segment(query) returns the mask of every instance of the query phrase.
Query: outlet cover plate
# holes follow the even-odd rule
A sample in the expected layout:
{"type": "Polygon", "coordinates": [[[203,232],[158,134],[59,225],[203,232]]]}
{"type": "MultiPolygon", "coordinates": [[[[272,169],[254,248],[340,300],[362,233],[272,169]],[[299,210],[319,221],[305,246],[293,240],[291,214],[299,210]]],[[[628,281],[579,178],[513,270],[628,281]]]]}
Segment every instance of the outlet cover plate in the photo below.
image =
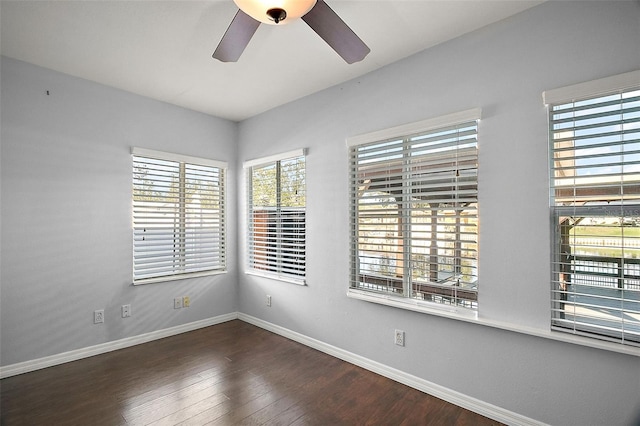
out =
{"type": "Polygon", "coordinates": [[[122,318],[126,318],[131,316],[131,305],[129,304],[125,304],[127,305],[122,305],[122,318]]]}
{"type": "Polygon", "coordinates": [[[104,323],[104,309],[100,309],[102,310],[95,310],[94,313],[94,324],[104,323]]]}

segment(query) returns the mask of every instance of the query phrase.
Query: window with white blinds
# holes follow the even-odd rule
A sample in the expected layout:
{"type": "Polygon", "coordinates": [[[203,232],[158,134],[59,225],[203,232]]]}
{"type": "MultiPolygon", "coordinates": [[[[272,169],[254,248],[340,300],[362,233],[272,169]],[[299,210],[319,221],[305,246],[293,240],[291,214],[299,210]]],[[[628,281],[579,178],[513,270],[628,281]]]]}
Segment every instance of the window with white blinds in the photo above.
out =
{"type": "Polygon", "coordinates": [[[551,206],[553,220],[552,233],[552,298],[551,321],[552,329],[635,345],[640,344],[640,72],[623,75],[545,93],[549,111],[551,206]],[[580,89],[587,91],[593,87],[599,87],[595,95],[579,95],[580,89]],[[569,98],[563,100],[563,93],[570,94],[569,98]]]}
{"type": "Polygon", "coordinates": [[[477,310],[478,272],[478,191],[477,187],[478,165],[477,123],[480,116],[480,110],[473,110],[349,140],[351,208],[351,267],[350,288],[357,290],[421,302],[429,302],[477,310]]]}
{"type": "Polygon", "coordinates": [[[301,284],[305,284],[306,266],[306,193],[305,158],[304,149],[268,158],[244,163],[247,171],[248,217],[248,267],[250,272],[261,274],[301,284]]]}
{"type": "Polygon", "coordinates": [[[133,284],[138,284],[224,272],[226,268],[225,239],[225,175],[226,163],[142,149],[136,148],[132,149],[133,158],[133,284]]]}

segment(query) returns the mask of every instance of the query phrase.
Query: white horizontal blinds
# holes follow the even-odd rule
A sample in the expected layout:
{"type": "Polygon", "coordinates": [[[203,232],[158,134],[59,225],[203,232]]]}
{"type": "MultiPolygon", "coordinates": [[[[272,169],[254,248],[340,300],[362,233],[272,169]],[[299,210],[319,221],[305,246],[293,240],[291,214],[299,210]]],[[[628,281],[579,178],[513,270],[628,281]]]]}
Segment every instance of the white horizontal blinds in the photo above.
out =
{"type": "Polygon", "coordinates": [[[425,131],[416,135],[350,146],[351,178],[352,264],[351,287],[359,289],[477,309],[477,121],[471,120],[462,123],[425,131]]]}
{"type": "Polygon", "coordinates": [[[403,139],[396,139],[350,147],[351,175],[351,185],[352,259],[351,287],[366,290],[404,295],[405,291],[403,279],[404,271],[404,248],[402,210],[404,181],[405,143],[403,139]]]}
{"type": "Polygon", "coordinates": [[[478,224],[477,204],[478,200],[477,173],[478,169],[477,122],[471,121],[411,138],[410,170],[411,198],[410,214],[411,222],[411,273],[413,297],[473,308],[477,308],[478,252],[477,242],[478,224]]]}
{"type": "Polygon", "coordinates": [[[225,270],[225,260],[224,169],[216,166],[192,164],[158,158],[145,157],[133,154],[133,222],[134,254],[134,282],[186,274],[221,270],[225,270]]]}
{"type": "Polygon", "coordinates": [[[551,156],[551,204],[554,211],[553,284],[552,324],[554,328],[592,335],[625,343],[640,343],[640,79],[637,86],[577,100],[562,101],[549,105],[551,156]]]}
{"type": "Polygon", "coordinates": [[[248,170],[249,186],[249,268],[257,272],[303,281],[306,273],[306,227],[305,210],[306,206],[305,161],[304,154],[291,158],[286,158],[263,164],[250,166],[248,170]]]}

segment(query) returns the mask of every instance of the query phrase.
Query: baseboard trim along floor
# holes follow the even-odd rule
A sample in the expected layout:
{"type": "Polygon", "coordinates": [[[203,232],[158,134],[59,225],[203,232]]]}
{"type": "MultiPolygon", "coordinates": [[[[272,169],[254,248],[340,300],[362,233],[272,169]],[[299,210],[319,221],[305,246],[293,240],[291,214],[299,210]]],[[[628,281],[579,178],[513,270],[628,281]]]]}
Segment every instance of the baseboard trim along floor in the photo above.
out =
{"type": "Polygon", "coordinates": [[[407,373],[285,328],[243,313],[234,312],[211,318],[101,344],[62,353],[37,359],[0,367],[0,379],[114,351],[195,330],[233,320],[238,319],[325,353],[443,400],[508,425],[522,425],[541,426],[545,424],[535,420],[444,387],[407,373]]]}
{"type": "Polygon", "coordinates": [[[239,312],[238,319],[310,347],[398,382],[461,407],[508,425],[541,426],[546,424],[460,393],[388,366],[331,345],[279,326],[239,312]]]}
{"type": "Polygon", "coordinates": [[[231,313],[222,315],[177,326],[151,332],[70,351],[45,357],[0,367],[0,379],[74,361],[149,342],[229,321],[238,319],[238,312],[231,313]]]}

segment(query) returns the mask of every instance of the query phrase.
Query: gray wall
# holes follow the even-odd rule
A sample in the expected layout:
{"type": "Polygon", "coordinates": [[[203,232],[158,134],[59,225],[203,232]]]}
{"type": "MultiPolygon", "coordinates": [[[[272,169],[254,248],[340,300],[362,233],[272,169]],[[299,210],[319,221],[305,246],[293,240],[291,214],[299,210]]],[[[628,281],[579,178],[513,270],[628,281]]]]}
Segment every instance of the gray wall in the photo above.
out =
{"type": "Polygon", "coordinates": [[[3,57],[1,62],[2,236],[1,305],[0,309],[1,363],[7,365],[141,334],[237,311],[236,218],[236,158],[237,124],[141,97],[3,57]],[[131,174],[130,146],[134,146],[229,161],[228,208],[229,273],[217,276],[132,287],[131,174]],[[191,296],[191,308],[173,310],[173,297],[191,296]],[[93,325],[93,312],[105,308],[105,324],[93,325]],[[132,304],[132,318],[121,319],[120,305],[132,304]]]}
{"type": "MultiPolygon", "coordinates": [[[[347,137],[475,107],[484,108],[479,130],[480,264],[479,316],[485,319],[546,332],[549,328],[550,260],[547,137],[547,118],[541,95],[544,90],[640,69],[640,6],[639,2],[549,2],[501,22],[423,52],[362,77],[244,121],[240,125],[239,161],[303,147],[309,148],[307,160],[308,287],[301,287],[240,273],[240,311],[404,371],[424,379],[537,420],[554,424],[616,424],[628,422],[640,400],[640,358],[393,308],[347,298],[349,252],[347,137]],[[406,330],[406,348],[393,346],[393,328],[406,330]],[[265,306],[265,294],[272,295],[272,308],[265,306]]],[[[240,218],[239,250],[244,253],[244,216],[240,218]]],[[[239,198],[245,195],[244,181],[240,180],[239,198]]]]}
{"type": "Polygon", "coordinates": [[[6,58],[1,61],[1,247],[0,362],[4,366],[237,311],[241,311],[470,396],[538,420],[554,424],[625,424],[633,414],[640,394],[640,357],[636,357],[374,304],[348,298],[348,176],[346,137],[475,107],[484,108],[480,129],[480,317],[544,332],[549,329],[549,239],[546,114],[540,94],[545,90],[640,68],[640,5],[636,2],[549,2],[509,19],[411,57],[363,77],[236,124],[133,95],[6,58]],[[221,276],[131,287],[131,145],[229,161],[229,273],[221,276]],[[308,208],[308,287],[303,287],[243,274],[245,246],[242,161],[307,146],[308,208]],[[190,309],[172,310],[172,298],[186,294],[193,298],[190,309]],[[406,330],[406,348],[392,345],[393,328],[406,330]],[[106,308],[106,324],[92,325],[93,309],[106,308]],[[121,320],[118,307],[131,302],[134,316],[121,320]],[[273,295],[273,307],[266,308],[265,294],[273,295]]]}

